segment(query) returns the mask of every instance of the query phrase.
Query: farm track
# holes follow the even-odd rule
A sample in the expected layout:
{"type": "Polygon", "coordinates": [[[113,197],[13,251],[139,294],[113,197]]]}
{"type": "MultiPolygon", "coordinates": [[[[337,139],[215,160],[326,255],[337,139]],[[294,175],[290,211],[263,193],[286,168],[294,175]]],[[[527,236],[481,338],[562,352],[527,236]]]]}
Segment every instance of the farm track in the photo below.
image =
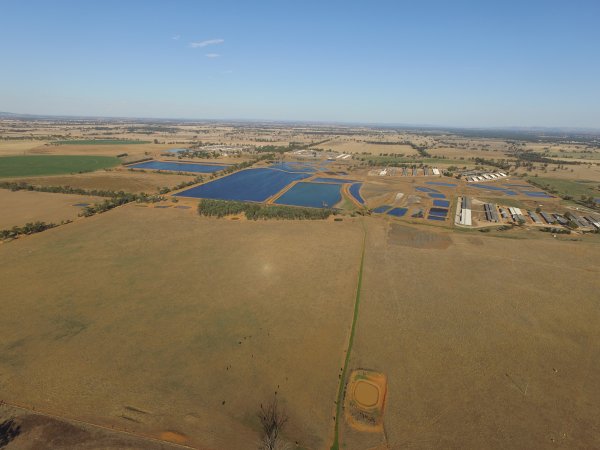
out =
{"type": "Polygon", "coordinates": [[[338,389],[338,392],[336,404],[336,412],[334,424],[334,439],[330,450],[339,450],[339,422],[342,416],[342,403],[349,362],[353,344],[360,303],[360,297],[364,263],[367,231],[363,219],[362,223],[363,229],[363,239],[357,285],[352,323],[343,367],[338,389]]]}

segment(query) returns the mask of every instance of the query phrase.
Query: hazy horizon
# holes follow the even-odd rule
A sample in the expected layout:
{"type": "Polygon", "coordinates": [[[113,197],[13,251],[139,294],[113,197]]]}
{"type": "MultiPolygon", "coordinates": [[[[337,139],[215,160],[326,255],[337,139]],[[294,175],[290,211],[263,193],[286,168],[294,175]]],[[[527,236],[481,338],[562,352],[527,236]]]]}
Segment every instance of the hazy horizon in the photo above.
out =
{"type": "Polygon", "coordinates": [[[2,4],[5,25],[0,30],[0,45],[5,69],[0,74],[0,110],[17,114],[164,119],[367,124],[458,128],[569,128],[598,130],[600,126],[600,61],[594,57],[600,38],[600,29],[594,25],[600,8],[596,2],[529,2],[525,5],[512,1],[493,6],[468,1],[449,5],[439,1],[416,4],[345,2],[286,4],[272,1],[249,4],[238,2],[143,2],[88,4],[66,1],[49,3],[35,2],[2,4]]]}

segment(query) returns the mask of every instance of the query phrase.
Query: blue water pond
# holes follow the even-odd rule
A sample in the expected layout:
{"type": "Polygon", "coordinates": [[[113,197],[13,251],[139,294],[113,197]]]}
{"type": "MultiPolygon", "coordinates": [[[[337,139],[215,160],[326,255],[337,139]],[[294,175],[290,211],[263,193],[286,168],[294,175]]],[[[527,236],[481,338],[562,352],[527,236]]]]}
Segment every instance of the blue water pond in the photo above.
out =
{"type": "Polygon", "coordinates": [[[299,182],[281,196],[273,203],[286,205],[321,208],[331,208],[341,201],[341,193],[339,184],[330,184],[306,182],[299,182]]]}
{"type": "Polygon", "coordinates": [[[396,216],[397,217],[401,217],[405,215],[408,210],[407,208],[394,208],[387,212],[388,215],[396,216]]]}
{"type": "Polygon", "coordinates": [[[349,191],[352,196],[361,204],[364,204],[364,200],[360,194],[360,189],[362,185],[362,183],[355,183],[350,186],[349,191]]]}
{"type": "Polygon", "coordinates": [[[233,174],[187,190],[174,195],[177,196],[229,200],[262,202],[266,200],[294,181],[300,180],[311,176],[305,173],[291,173],[279,170],[274,170],[267,168],[258,168],[240,171],[233,174]]]}

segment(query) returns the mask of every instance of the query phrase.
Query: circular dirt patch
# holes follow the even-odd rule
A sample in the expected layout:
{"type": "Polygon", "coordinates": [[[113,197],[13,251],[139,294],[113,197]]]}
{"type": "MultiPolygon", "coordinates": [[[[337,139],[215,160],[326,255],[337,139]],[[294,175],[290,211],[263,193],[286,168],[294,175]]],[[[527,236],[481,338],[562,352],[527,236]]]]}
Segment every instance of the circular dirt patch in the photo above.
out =
{"type": "Polygon", "coordinates": [[[371,383],[364,381],[358,381],[355,386],[354,393],[354,397],[357,402],[360,406],[368,408],[374,407],[378,403],[379,397],[379,391],[378,387],[371,383]]]}

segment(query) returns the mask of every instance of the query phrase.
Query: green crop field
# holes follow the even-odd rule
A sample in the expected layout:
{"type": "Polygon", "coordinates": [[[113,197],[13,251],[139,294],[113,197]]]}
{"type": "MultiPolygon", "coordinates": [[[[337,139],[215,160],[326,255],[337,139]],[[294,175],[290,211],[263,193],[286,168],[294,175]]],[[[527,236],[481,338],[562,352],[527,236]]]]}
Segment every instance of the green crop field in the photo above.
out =
{"type": "Polygon", "coordinates": [[[66,174],[71,173],[88,172],[116,166],[120,163],[119,159],[115,157],[101,156],[78,156],[40,155],[38,156],[12,156],[0,157],[0,178],[12,177],[48,175],[66,174]]]}
{"type": "Polygon", "coordinates": [[[142,144],[147,144],[151,141],[134,140],[120,139],[82,139],[80,140],[63,140],[53,141],[50,143],[57,145],[119,145],[142,144]]]}

